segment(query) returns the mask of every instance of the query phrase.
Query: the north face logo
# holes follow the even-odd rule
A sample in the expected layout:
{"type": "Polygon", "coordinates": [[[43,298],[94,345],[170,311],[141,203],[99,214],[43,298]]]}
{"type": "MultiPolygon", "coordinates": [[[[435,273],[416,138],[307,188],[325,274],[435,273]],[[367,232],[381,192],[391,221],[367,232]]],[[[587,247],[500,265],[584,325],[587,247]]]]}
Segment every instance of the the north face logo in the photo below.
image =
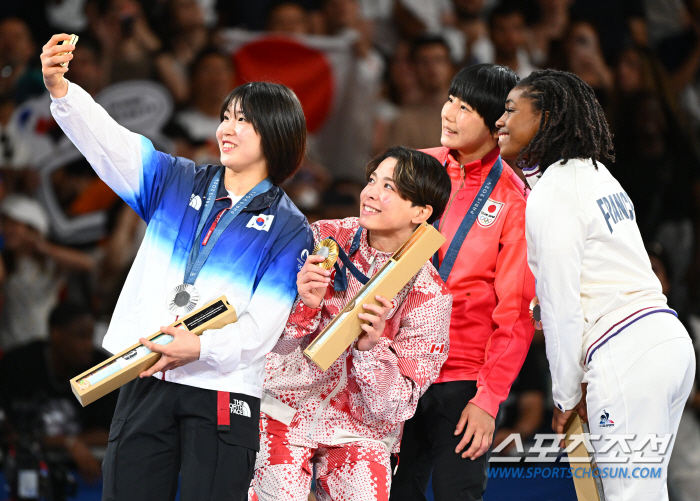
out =
{"type": "Polygon", "coordinates": [[[202,203],[202,198],[198,195],[192,194],[190,199],[189,206],[193,208],[198,211],[201,207],[202,203]]]}
{"type": "Polygon", "coordinates": [[[248,404],[244,401],[233,399],[229,405],[231,414],[235,414],[240,415],[246,417],[251,417],[251,412],[248,404]]]}

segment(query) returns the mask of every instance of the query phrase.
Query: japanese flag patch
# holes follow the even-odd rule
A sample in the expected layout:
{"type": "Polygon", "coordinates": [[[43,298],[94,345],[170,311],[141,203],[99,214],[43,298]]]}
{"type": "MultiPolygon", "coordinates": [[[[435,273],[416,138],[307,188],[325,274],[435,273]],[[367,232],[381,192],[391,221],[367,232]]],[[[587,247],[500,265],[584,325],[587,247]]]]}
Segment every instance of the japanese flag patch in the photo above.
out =
{"type": "Polygon", "coordinates": [[[246,226],[248,228],[254,228],[261,231],[269,231],[273,221],[275,215],[269,215],[259,214],[261,215],[254,216],[250,219],[246,226]]]}
{"type": "Polygon", "coordinates": [[[501,210],[505,203],[495,201],[489,198],[479,213],[477,217],[477,221],[480,226],[484,227],[488,227],[492,225],[496,220],[501,210]]]}

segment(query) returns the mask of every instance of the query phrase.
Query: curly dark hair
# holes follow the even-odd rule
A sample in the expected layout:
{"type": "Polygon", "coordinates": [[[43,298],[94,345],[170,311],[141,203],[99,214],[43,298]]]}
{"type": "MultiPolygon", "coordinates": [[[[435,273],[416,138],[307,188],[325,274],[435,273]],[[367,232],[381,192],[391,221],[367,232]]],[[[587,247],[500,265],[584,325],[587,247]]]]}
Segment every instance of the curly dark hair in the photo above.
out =
{"type": "Polygon", "coordinates": [[[529,99],[534,109],[541,113],[538,131],[528,145],[522,149],[516,161],[518,166],[528,168],[538,163],[543,172],[547,167],[561,160],[565,163],[572,158],[591,158],[597,169],[596,161],[605,158],[614,163],[615,157],[612,136],[602,108],[597,100],[591,87],[574,74],[557,70],[536,70],[516,85],[516,89],[523,89],[522,97],[529,99]]]}

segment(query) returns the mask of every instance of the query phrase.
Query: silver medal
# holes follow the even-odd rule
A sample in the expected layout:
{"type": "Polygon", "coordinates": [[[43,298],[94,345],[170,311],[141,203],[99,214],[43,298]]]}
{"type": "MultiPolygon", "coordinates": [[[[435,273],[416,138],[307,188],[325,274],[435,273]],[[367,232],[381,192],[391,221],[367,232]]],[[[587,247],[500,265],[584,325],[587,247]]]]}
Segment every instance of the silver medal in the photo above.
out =
{"type": "Polygon", "coordinates": [[[169,311],[175,315],[180,316],[185,315],[193,311],[196,307],[199,301],[200,297],[199,293],[195,286],[188,284],[182,284],[177,286],[168,294],[167,301],[167,307],[169,311]]]}

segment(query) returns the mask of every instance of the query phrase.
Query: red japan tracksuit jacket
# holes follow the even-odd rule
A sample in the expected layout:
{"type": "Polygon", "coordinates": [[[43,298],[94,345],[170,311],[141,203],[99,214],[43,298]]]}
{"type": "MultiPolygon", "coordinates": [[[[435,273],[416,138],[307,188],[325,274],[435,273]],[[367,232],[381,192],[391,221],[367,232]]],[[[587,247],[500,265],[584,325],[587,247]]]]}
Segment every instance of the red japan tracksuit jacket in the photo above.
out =
{"type": "MultiPolygon", "coordinates": [[[[447,282],[448,287],[453,296],[453,304],[450,328],[450,346],[449,355],[436,382],[476,380],[478,390],[471,402],[495,417],[500,403],[504,401],[523,363],[534,333],[534,327],[530,320],[529,305],[535,294],[535,281],[527,263],[527,247],[525,235],[525,185],[507,164],[503,163],[503,171],[500,178],[463,243],[447,282]]],[[[442,147],[423,150],[445,165],[452,182],[451,203],[440,221],[440,231],[448,239],[438,251],[441,262],[458,228],[499,154],[499,149],[495,148],[482,159],[462,166],[456,161],[448,148],[442,147]]]]}
{"type": "MultiPolygon", "coordinates": [[[[420,397],[437,377],[447,356],[449,323],[452,297],[431,264],[427,262],[393,300],[395,306],[390,313],[380,342],[371,350],[359,351],[351,347],[324,373],[302,354],[309,344],[358,292],[362,286],[349,271],[347,291],[333,291],[334,272],[322,305],[317,309],[308,308],[298,297],[281,338],[268,357],[263,388],[262,411],[269,416],[288,425],[286,437],[290,444],[305,447],[316,447],[320,444],[333,445],[366,440],[383,442],[389,452],[398,452],[403,422],[413,416],[420,397]]],[[[311,225],[316,243],[331,236],[348,252],[353,238],[359,226],[357,217],[341,220],[320,221],[311,225]]],[[[363,229],[359,248],[350,258],[357,268],[368,277],[385,264],[391,255],[372,248],[367,244],[367,231],[363,229]]]]}

